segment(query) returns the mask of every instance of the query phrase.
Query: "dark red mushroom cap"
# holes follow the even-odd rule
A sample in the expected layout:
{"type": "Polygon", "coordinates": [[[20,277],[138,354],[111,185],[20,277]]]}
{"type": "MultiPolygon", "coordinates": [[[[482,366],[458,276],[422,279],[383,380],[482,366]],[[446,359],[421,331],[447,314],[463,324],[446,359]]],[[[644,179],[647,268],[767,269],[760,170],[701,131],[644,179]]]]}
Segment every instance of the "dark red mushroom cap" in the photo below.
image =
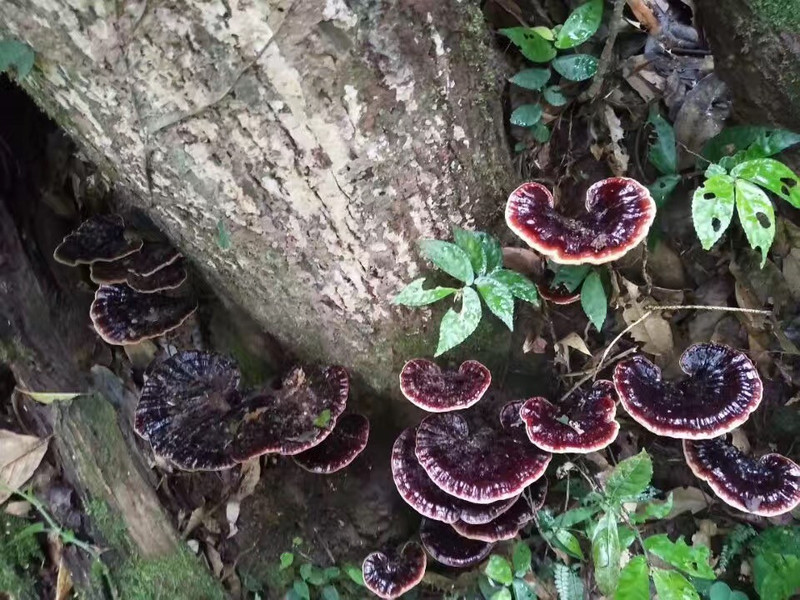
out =
{"type": "Polygon", "coordinates": [[[310,449],[295,455],[293,459],[302,468],[315,474],[330,474],[345,468],[363,451],[368,442],[370,426],[369,421],[365,416],[358,414],[349,414],[341,417],[338,421],[332,433],[321,443],[310,449]]]}
{"type": "Polygon", "coordinates": [[[493,543],[465,538],[457,533],[451,526],[441,522],[428,519],[423,519],[420,531],[420,538],[425,549],[431,557],[438,562],[447,566],[457,568],[466,568],[479,563],[489,555],[494,545],[493,543]]]}
{"type": "Polygon", "coordinates": [[[276,453],[284,455],[296,455],[318,445],[330,435],[345,408],[349,390],[349,375],[344,367],[295,367],[283,380],[281,388],[254,396],[247,400],[247,411],[237,432],[234,444],[234,458],[241,461],[267,453],[276,453]]]}
{"type": "Polygon", "coordinates": [[[90,265],[90,279],[95,283],[109,285],[120,283],[125,283],[129,274],[126,257],[120,260],[109,262],[95,262],[90,265]]]}
{"type": "Polygon", "coordinates": [[[149,242],[144,244],[140,251],[128,258],[128,267],[131,272],[142,277],[149,277],[161,269],[172,264],[183,256],[176,248],[167,244],[156,242],[149,242]]]}
{"type": "Polygon", "coordinates": [[[616,439],[619,431],[619,423],[615,420],[616,412],[616,392],[611,381],[600,380],[595,382],[590,391],[585,394],[579,391],[567,399],[564,407],[556,406],[543,397],[536,397],[526,400],[520,410],[520,416],[525,423],[528,437],[533,444],[545,451],[556,453],[590,453],[604,448],[616,439]]]}
{"type": "Polygon", "coordinates": [[[53,256],[56,261],[74,267],[78,264],[89,264],[99,261],[114,261],[139,251],[144,243],[140,238],[127,232],[122,217],[118,215],[103,215],[92,217],[84,222],[74,231],[66,236],[55,250],[53,256]]]}
{"type": "Polygon", "coordinates": [[[515,190],[508,199],[505,216],[508,226],[532,248],[562,264],[603,264],[618,259],[640,243],[646,236],[656,215],[656,205],[647,188],[633,179],[615,177],[598,181],[588,189],[585,204],[586,214],[573,218],[561,214],[555,206],[551,192],[543,185],[536,183],[526,183],[515,190]]]}
{"type": "Polygon", "coordinates": [[[124,283],[110,286],[103,285],[98,288],[90,308],[90,316],[95,329],[102,339],[110,344],[119,345],[135,344],[143,340],[160,336],[180,326],[197,308],[196,301],[185,298],[167,296],[160,294],[143,294],[133,290],[124,283]]]}
{"type": "Polygon", "coordinates": [[[533,446],[526,440],[503,429],[483,428],[471,433],[465,419],[456,413],[445,413],[430,416],[423,420],[417,431],[415,452],[420,463],[434,483],[449,494],[473,503],[486,504],[518,495],[524,488],[541,477],[550,461],[551,455],[543,452],[533,446]]]}
{"type": "Polygon", "coordinates": [[[436,485],[429,477],[418,461],[415,453],[416,437],[416,428],[409,428],[402,432],[395,442],[392,452],[391,465],[394,482],[402,498],[413,508],[422,515],[431,519],[451,523],[460,519],[472,523],[484,523],[490,521],[513,504],[517,497],[488,504],[473,504],[450,495],[436,485]]]}
{"type": "Polygon", "coordinates": [[[452,524],[453,529],[460,535],[469,539],[487,542],[496,542],[511,539],[517,535],[520,530],[534,518],[535,510],[523,493],[517,500],[512,507],[488,523],[482,524],[469,524],[462,521],[458,521],[452,524]]]}
{"type": "Polygon", "coordinates": [[[415,405],[429,412],[444,412],[468,408],[479,401],[491,384],[491,372],[478,361],[470,360],[463,362],[457,371],[451,370],[443,371],[437,364],[425,359],[412,359],[405,364],[400,375],[400,387],[404,396],[415,405]]]}
{"type": "Polygon", "coordinates": [[[618,363],[614,373],[614,384],[622,404],[631,417],[647,429],[661,436],[685,439],[710,439],[732,430],[744,423],[759,405],[762,397],[762,383],[756,368],[744,353],[723,345],[712,343],[692,345],[681,355],[680,366],[689,377],[676,383],[663,381],[660,369],[644,357],[638,356],[618,363]]]}
{"type": "Polygon", "coordinates": [[[551,303],[559,305],[567,305],[572,304],[580,300],[580,291],[570,292],[562,286],[554,288],[541,283],[537,288],[540,296],[551,303]]]}
{"type": "Polygon", "coordinates": [[[143,386],[135,413],[134,428],[142,437],[149,440],[156,454],[169,460],[183,470],[216,470],[230,467],[237,463],[232,456],[231,448],[233,436],[231,430],[242,416],[236,412],[242,401],[238,388],[241,374],[233,361],[220,355],[198,351],[186,351],[175,355],[156,365],[143,386]]]}
{"type": "Polygon", "coordinates": [[[147,276],[138,275],[132,272],[128,273],[126,279],[128,285],[133,289],[142,293],[151,293],[178,288],[187,278],[187,272],[185,266],[179,261],[175,261],[168,265],[147,276]]]}
{"type": "Polygon", "coordinates": [[[427,559],[424,551],[420,545],[414,542],[408,542],[399,553],[392,553],[388,555],[382,552],[373,552],[366,557],[362,565],[362,573],[365,586],[373,593],[383,599],[390,600],[400,596],[414,587],[421,581],[425,574],[427,559]]]}
{"type": "Polygon", "coordinates": [[[687,463],[697,477],[707,482],[718,497],[731,506],[741,511],[761,516],[772,517],[791,511],[800,504],[800,466],[781,454],[767,454],[756,460],[747,456],[723,437],[709,440],[683,440],[683,447],[687,463]]]}

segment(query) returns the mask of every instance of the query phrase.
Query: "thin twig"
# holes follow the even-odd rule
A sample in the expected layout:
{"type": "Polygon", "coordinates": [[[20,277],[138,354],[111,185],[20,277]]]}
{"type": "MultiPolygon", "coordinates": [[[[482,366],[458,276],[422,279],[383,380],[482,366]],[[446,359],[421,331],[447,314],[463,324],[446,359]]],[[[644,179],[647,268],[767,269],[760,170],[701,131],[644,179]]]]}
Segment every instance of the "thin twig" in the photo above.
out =
{"type": "Polygon", "coordinates": [[[615,0],[614,4],[613,13],[609,25],[609,31],[607,39],[599,60],[597,72],[589,89],[580,99],[584,101],[592,101],[599,93],[603,85],[605,77],[610,68],[612,60],[613,47],[623,21],[622,16],[623,10],[626,4],[625,0],[615,0]]]}

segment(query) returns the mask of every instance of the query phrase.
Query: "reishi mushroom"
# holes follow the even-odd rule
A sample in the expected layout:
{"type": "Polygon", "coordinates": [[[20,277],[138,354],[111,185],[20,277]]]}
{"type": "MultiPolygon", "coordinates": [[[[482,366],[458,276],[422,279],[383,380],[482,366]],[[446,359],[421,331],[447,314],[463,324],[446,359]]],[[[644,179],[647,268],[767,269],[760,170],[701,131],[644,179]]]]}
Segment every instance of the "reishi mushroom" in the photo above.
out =
{"type": "Polygon", "coordinates": [[[508,226],[533,249],[561,264],[603,264],[620,258],[645,238],[656,215],[656,205],[647,188],[633,179],[618,177],[612,177],[593,184],[587,191],[585,205],[586,213],[574,219],[562,214],[555,205],[551,192],[544,186],[538,183],[525,183],[512,192],[506,205],[505,216],[508,226]]]}
{"type": "Polygon", "coordinates": [[[713,343],[704,343],[691,346],[681,355],[680,366],[689,377],[676,383],[663,381],[658,367],[642,356],[635,356],[617,364],[613,376],[614,384],[622,404],[631,417],[651,432],[667,437],[698,440],[710,439],[731,431],[746,421],[751,413],[758,408],[762,398],[762,383],[756,367],[744,353],[724,345],[713,343]]]}
{"type": "Polygon", "coordinates": [[[420,530],[420,539],[425,549],[432,558],[443,565],[456,568],[466,568],[479,563],[488,556],[494,546],[494,543],[469,539],[460,535],[449,525],[436,520],[423,519],[420,530]]]}
{"type": "Polygon", "coordinates": [[[185,267],[181,261],[175,261],[151,274],[146,276],[136,274],[131,271],[127,274],[126,281],[129,287],[141,293],[153,293],[178,288],[186,280],[188,275],[185,267]]]}
{"type": "Polygon", "coordinates": [[[460,535],[466,538],[488,542],[496,542],[514,538],[524,526],[533,520],[536,511],[543,505],[547,490],[547,483],[545,479],[541,479],[532,485],[530,489],[533,497],[530,501],[527,496],[527,492],[523,493],[510,508],[489,522],[481,524],[475,524],[458,521],[452,524],[453,529],[460,535]]]}
{"type": "Polygon", "coordinates": [[[377,596],[386,600],[391,600],[400,596],[414,587],[421,581],[425,573],[427,560],[425,552],[417,542],[407,542],[400,551],[387,554],[383,552],[373,552],[366,557],[362,564],[362,574],[365,587],[377,596]]]}
{"type": "Polygon", "coordinates": [[[790,511],[800,504],[800,466],[784,456],[774,453],[765,455],[758,459],[750,458],[722,436],[714,439],[702,440],[683,440],[683,448],[687,464],[696,476],[707,483],[718,497],[731,506],[746,513],[769,517],[777,516],[790,511]]]}
{"type": "Polygon", "coordinates": [[[114,261],[135,253],[141,249],[143,242],[141,238],[126,231],[123,219],[120,215],[105,215],[93,216],[85,221],[75,230],[66,236],[54,251],[53,257],[57,262],[70,266],[76,266],[80,264],[89,264],[99,261],[114,261]]]}
{"type": "Polygon", "coordinates": [[[491,383],[491,373],[483,364],[474,360],[468,360],[462,363],[458,370],[442,370],[437,364],[425,359],[412,359],[405,364],[400,374],[400,388],[404,396],[415,405],[429,412],[443,412],[464,409],[474,405],[481,399],[491,383]]]}
{"type": "Polygon", "coordinates": [[[598,379],[587,394],[577,391],[566,401],[566,405],[563,409],[553,404],[543,397],[536,397],[526,400],[520,409],[520,417],[525,423],[527,436],[533,444],[545,451],[555,453],[588,453],[603,449],[615,440],[619,431],[619,423],[615,420],[617,396],[612,382],[598,379]]]}
{"type": "Polygon", "coordinates": [[[305,451],[293,456],[294,462],[307,471],[317,474],[330,474],[338,471],[349,465],[365,448],[368,442],[370,426],[369,421],[365,416],[358,414],[348,414],[341,417],[330,435],[319,444],[305,451]]]}

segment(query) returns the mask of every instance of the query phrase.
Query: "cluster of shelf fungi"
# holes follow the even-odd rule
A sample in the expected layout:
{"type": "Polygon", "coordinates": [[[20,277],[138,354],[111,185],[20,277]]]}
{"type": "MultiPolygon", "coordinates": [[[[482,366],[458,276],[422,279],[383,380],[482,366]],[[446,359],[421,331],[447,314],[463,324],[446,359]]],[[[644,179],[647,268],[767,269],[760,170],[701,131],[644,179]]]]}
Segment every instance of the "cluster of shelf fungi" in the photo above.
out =
{"type": "MultiPolygon", "coordinates": [[[[724,502],[739,510],[761,516],[781,515],[800,504],[800,466],[778,453],[754,459],[735,448],[726,435],[745,422],[762,401],[763,387],[756,368],[744,353],[718,343],[701,343],[686,349],[679,362],[687,377],[665,382],[658,367],[641,355],[617,363],[612,381],[600,380],[555,405],[543,396],[507,403],[492,424],[476,427],[460,413],[478,403],[491,385],[491,372],[478,361],[466,361],[456,370],[445,370],[425,359],[409,360],[400,374],[400,390],[409,401],[432,414],[399,435],[392,449],[391,470],[399,495],[422,516],[420,543],[411,540],[395,550],[371,553],[362,564],[365,586],[381,598],[394,599],[417,585],[424,576],[428,555],[447,567],[466,568],[484,560],[498,541],[510,539],[531,522],[548,494],[544,474],[554,453],[588,453],[603,449],[618,437],[616,408],[618,401],[634,421],[659,436],[681,439],[687,464],[724,502]]],[[[154,453],[183,470],[220,470],[264,454],[288,455],[306,471],[329,474],[348,466],[368,444],[369,422],[363,415],[345,413],[350,377],[343,367],[295,367],[272,389],[243,390],[237,365],[226,356],[189,349],[150,366],[135,414],[134,430],[151,444],[154,453]]],[[[187,277],[179,252],[162,243],[146,241],[126,229],[120,216],[113,215],[88,219],[57,248],[54,258],[69,265],[90,264],[90,277],[99,285],[90,312],[96,332],[110,344],[134,344],[179,327],[198,305],[177,289],[187,277]]],[[[630,178],[609,178],[590,187],[586,197],[586,215],[578,219],[563,216],[546,187],[527,182],[512,193],[506,206],[506,222],[533,249],[561,264],[600,264],[618,259],[644,239],[655,216],[655,204],[645,187],[630,178]]],[[[577,294],[545,284],[539,286],[545,298],[560,304],[577,300],[577,294]]]]}

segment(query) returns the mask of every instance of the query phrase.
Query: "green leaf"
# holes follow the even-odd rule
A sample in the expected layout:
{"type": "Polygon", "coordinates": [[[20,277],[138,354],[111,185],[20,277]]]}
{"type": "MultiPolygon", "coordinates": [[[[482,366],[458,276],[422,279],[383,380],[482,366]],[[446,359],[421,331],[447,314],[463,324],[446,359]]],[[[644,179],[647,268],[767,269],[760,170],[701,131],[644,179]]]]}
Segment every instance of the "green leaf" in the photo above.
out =
{"type": "Polygon", "coordinates": [[[530,127],[538,123],[542,116],[542,107],[538,104],[524,104],[515,109],[511,114],[510,119],[510,124],[523,127],[530,127]]]}
{"type": "Polygon", "coordinates": [[[619,504],[626,500],[639,496],[649,486],[653,473],[652,461],[645,449],[641,453],[619,462],[608,477],[605,487],[605,493],[608,500],[612,505],[619,504]]]}
{"type": "Polygon", "coordinates": [[[491,273],[502,267],[503,263],[503,255],[502,248],[496,238],[484,232],[475,232],[480,240],[487,258],[487,273],[491,273]]]}
{"type": "Polygon", "coordinates": [[[753,147],[763,157],[768,157],[778,153],[800,142],[800,135],[786,130],[776,130],[755,126],[736,126],[726,128],[719,134],[707,142],[702,152],[702,156],[713,162],[717,162],[724,156],[730,156],[741,150],[753,147]]]}
{"type": "Polygon", "coordinates": [[[335,566],[331,567],[328,567],[323,570],[324,580],[325,578],[326,583],[337,578],[341,575],[341,569],[335,566]]]}
{"type": "Polygon", "coordinates": [[[321,591],[321,596],[323,600],[340,600],[340,595],[338,591],[334,585],[328,585],[323,587],[321,591]]]}
{"type": "Polygon", "coordinates": [[[709,250],[720,238],[727,229],[733,216],[735,202],[734,179],[727,175],[717,175],[706,180],[693,194],[692,209],[692,215],[693,225],[704,250],[709,250]]]}
{"type": "Polygon", "coordinates": [[[485,250],[484,250],[481,237],[475,232],[453,227],[454,242],[468,255],[473,270],[476,275],[485,275],[487,267],[487,259],[485,250]]]}
{"type": "Polygon", "coordinates": [[[599,508],[595,506],[588,506],[586,507],[580,507],[566,511],[558,516],[555,520],[555,525],[562,528],[570,528],[577,524],[587,521],[599,511],[599,508]]]}
{"type": "Polygon", "coordinates": [[[35,59],[35,54],[32,48],[28,45],[17,40],[0,40],[0,73],[9,72],[12,68],[16,73],[17,80],[23,80],[31,71],[34,65],[35,59]]]}
{"type": "Polygon", "coordinates": [[[598,60],[596,57],[586,54],[573,54],[559,57],[552,61],[553,68],[562,76],[572,81],[581,81],[586,80],[594,76],[597,72],[598,60]]]}
{"type": "Polygon", "coordinates": [[[492,313],[496,316],[513,332],[514,302],[514,296],[509,288],[492,277],[481,277],[475,281],[475,285],[484,301],[492,313]]]}
{"type": "Polygon", "coordinates": [[[800,208],[800,179],[789,167],[774,159],[764,158],[762,159],[751,160],[738,164],[731,172],[732,176],[750,181],[774,193],[790,203],[796,208],[800,208]]]}
{"type": "Polygon", "coordinates": [[[490,600],[512,600],[512,596],[510,590],[506,588],[501,588],[494,593],[490,596],[490,600]]]}
{"type": "Polygon", "coordinates": [[[559,267],[554,277],[551,287],[555,288],[562,284],[569,292],[574,292],[581,284],[591,270],[591,265],[564,265],[559,267]]]}
{"type": "Polygon", "coordinates": [[[694,577],[709,579],[715,579],[715,574],[709,563],[710,549],[706,546],[688,546],[683,539],[679,538],[676,542],[672,542],[666,534],[658,534],[644,540],[645,549],[669,564],[681,570],[694,577]]]}
{"type": "Polygon", "coordinates": [[[554,41],[556,36],[554,30],[544,26],[536,26],[531,28],[532,31],[538,34],[545,39],[549,41],[554,41]]]}
{"type": "Polygon", "coordinates": [[[555,42],[555,47],[559,49],[565,49],[572,48],[581,44],[586,41],[594,35],[598,29],[602,20],[603,8],[603,0],[591,0],[577,8],[572,12],[560,30],[557,38],[555,42]]]}
{"type": "Polygon", "coordinates": [[[671,491],[665,501],[651,501],[638,506],[636,514],[631,515],[631,521],[635,524],[642,523],[648,520],[655,519],[664,519],[671,512],[673,505],[673,495],[671,491]]]}
{"type": "Polygon", "coordinates": [[[648,567],[647,562],[644,556],[634,556],[621,571],[617,588],[614,596],[614,600],[650,600],[650,591],[648,567]]]}
{"type": "Polygon", "coordinates": [[[664,175],[677,174],[677,154],[675,136],[672,125],[662,117],[654,104],[649,115],[648,121],[652,126],[656,137],[649,147],[648,154],[648,159],[653,166],[664,175]]]}
{"type": "Polygon", "coordinates": [[[435,356],[439,356],[461,343],[474,332],[480,321],[482,312],[480,298],[474,289],[467,287],[462,290],[462,308],[460,312],[456,312],[451,307],[442,318],[438,344],[435,356]]]}
{"type": "Polygon", "coordinates": [[[284,570],[293,564],[294,558],[294,554],[290,552],[283,552],[280,556],[280,570],[284,570]]]}
{"type": "Polygon", "coordinates": [[[515,600],[537,600],[537,597],[533,589],[529,586],[527,582],[521,579],[515,579],[512,584],[512,588],[515,600]]]}
{"type": "Polygon", "coordinates": [[[556,529],[553,533],[553,538],[557,543],[555,545],[570,555],[581,560],[585,560],[585,557],[581,548],[580,543],[576,536],[566,529],[556,529]]]}
{"type": "Polygon", "coordinates": [[[711,163],[706,169],[704,173],[706,179],[713,177],[717,175],[727,175],[728,171],[724,167],[719,164],[711,163]]]}
{"type": "Polygon", "coordinates": [[[500,269],[487,276],[491,279],[495,280],[509,289],[515,298],[528,302],[535,306],[539,307],[539,300],[537,288],[533,282],[521,274],[511,270],[505,269],[500,269]]]}
{"type": "Polygon", "coordinates": [[[555,86],[550,86],[544,89],[543,94],[544,100],[549,104],[555,107],[563,106],[568,102],[568,98],[562,91],[560,86],[554,85],[555,86]]]}
{"type": "Polygon", "coordinates": [[[761,250],[762,258],[761,267],[766,263],[767,256],[775,236],[775,218],[773,206],[768,196],[756,185],[742,179],[737,179],[735,183],[737,213],[751,248],[761,250]]]}
{"type": "Polygon", "coordinates": [[[231,237],[229,232],[223,220],[221,218],[217,223],[217,243],[219,248],[223,250],[227,250],[231,248],[232,244],[231,237]]]}
{"type": "Polygon", "coordinates": [[[663,175],[657,179],[651,184],[647,186],[656,204],[659,209],[663,207],[681,179],[681,175],[663,175]]]}
{"type": "Polygon", "coordinates": [[[363,574],[361,568],[357,566],[350,564],[345,564],[343,569],[347,575],[352,581],[360,586],[364,586],[363,574]]]}
{"type": "Polygon", "coordinates": [[[530,548],[526,542],[522,541],[517,541],[514,546],[512,556],[512,561],[514,572],[517,577],[523,577],[531,568],[532,554],[530,548]]]}
{"type": "Polygon", "coordinates": [[[437,267],[453,277],[471,286],[474,279],[474,274],[469,257],[466,252],[455,244],[440,240],[423,240],[419,243],[422,255],[433,263],[437,267]]]}
{"type": "Polygon", "coordinates": [[[550,69],[540,68],[531,68],[520,71],[508,81],[520,87],[536,91],[541,90],[550,78],[551,74],[550,69]]]}
{"type": "Polygon", "coordinates": [[[608,304],[608,300],[599,273],[593,270],[585,279],[581,287],[580,301],[584,312],[596,329],[601,331],[606,318],[608,304]]]}
{"type": "Polygon", "coordinates": [[[512,567],[508,560],[499,555],[493,554],[490,557],[484,570],[485,574],[494,581],[503,585],[510,585],[514,578],[512,567]]]}
{"type": "Polygon", "coordinates": [[[592,538],[592,555],[594,564],[595,578],[598,587],[604,595],[611,596],[616,590],[620,574],[621,547],[617,527],[616,514],[612,511],[608,511],[600,518],[594,530],[592,538]]]}
{"type": "Polygon", "coordinates": [[[534,29],[525,27],[500,29],[499,32],[509,38],[513,44],[517,46],[523,55],[529,60],[535,63],[546,63],[553,59],[557,53],[551,42],[545,39],[540,32],[534,29]]]}
{"type": "Polygon", "coordinates": [[[35,392],[18,387],[15,389],[21,393],[30,397],[37,402],[44,404],[51,404],[57,401],[68,401],[83,395],[82,393],[62,392],[35,392]]]}
{"type": "Polygon", "coordinates": [[[560,600],[583,600],[584,594],[584,587],[581,578],[567,566],[559,563],[554,565],[553,569],[554,573],[554,583],[560,600]]]}
{"type": "Polygon", "coordinates": [[[652,568],[652,574],[653,580],[660,600],[701,600],[693,585],[682,575],[675,571],[670,571],[656,568],[652,568]]]}
{"type": "Polygon", "coordinates": [[[392,299],[392,303],[398,305],[412,306],[412,307],[428,305],[453,294],[457,292],[458,288],[442,287],[437,287],[425,290],[423,286],[425,282],[425,278],[423,277],[411,282],[392,299]]]}
{"type": "Polygon", "coordinates": [[[301,565],[300,572],[301,576],[308,584],[315,586],[321,586],[326,584],[329,581],[324,572],[321,568],[308,564],[301,565]]]}
{"type": "Polygon", "coordinates": [[[718,581],[713,583],[709,589],[708,594],[709,600],[730,600],[731,593],[731,589],[724,581],[718,581]]]}
{"type": "Polygon", "coordinates": [[[308,585],[305,581],[297,579],[293,583],[293,589],[296,594],[301,598],[305,600],[310,600],[310,590],[308,585]]]}
{"type": "Polygon", "coordinates": [[[327,426],[330,422],[331,418],[331,413],[330,409],[324,409],[316,418],[313,423],[315,427],[323,428],[327,426]]]}
{"type": "Polygon", "coordinates": [[[531,130],[534,140],[540,143],[545,143],[549,141],[551,137],[552,133],[550,129],[546,125],[541,122],[539,122],[531,128],[531,130]]]}

